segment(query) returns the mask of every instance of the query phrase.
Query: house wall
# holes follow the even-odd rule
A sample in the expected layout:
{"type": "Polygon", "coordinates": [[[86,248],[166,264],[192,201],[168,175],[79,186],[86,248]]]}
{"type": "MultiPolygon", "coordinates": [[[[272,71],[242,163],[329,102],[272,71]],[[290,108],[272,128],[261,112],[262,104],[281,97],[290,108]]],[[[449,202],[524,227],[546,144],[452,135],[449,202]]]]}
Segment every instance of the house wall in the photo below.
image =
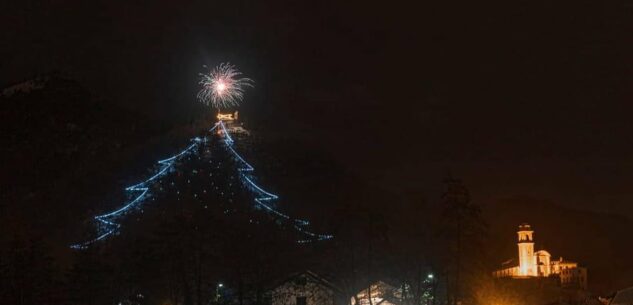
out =
{"type": "Polygon", "coordinates": [[[352,297],[350,300],[351,305],[393,305],[402,303],[402,293],[401,289],[396,289],[396,288],[381,281],[380,282],[375,283],[370,286],[371,294],[367,293],[370,292],[366,289],[365,289],[356,294],[356,298],[352,297]],[[358,300],[358,304],[357,304],[356,300],[358,300]]]}
{"type": "Polygon", "coordinates": [[[566,268],[561,270],[560,274],[561,286],[569,288],[576,288],[587,289],[587,269],[582,267],[576,267],[574,268],[566,268]]]}
{"type": "Polygon", "coordinates": [[[551,272],[551,256],[548,252],[544,250],[540,250],[535,253],[537,262],[538,270],[538,276],[543,276],[545,277],[550,276],[551,272]]]}
{"type": "Polygon", "coordinates": [[[519,267],[517,266],[513,267],[511,267],[503,269],[500,269],[493,272],[493,276],[496,277],[500,278],[503,277],[514,277],[519,275],[519,267]]]}
{"type": "Polygon", "coordinates": [[[308,278],[305,283],[301,283],[301,281],[289,281],[279,286],[272,291],[271,297],[272,305],[297,305],[297,297],[306,297],[306,305],[334,305],[334,292],[329,288],[324,286],[319,283],[312,281],[308,278]]]}

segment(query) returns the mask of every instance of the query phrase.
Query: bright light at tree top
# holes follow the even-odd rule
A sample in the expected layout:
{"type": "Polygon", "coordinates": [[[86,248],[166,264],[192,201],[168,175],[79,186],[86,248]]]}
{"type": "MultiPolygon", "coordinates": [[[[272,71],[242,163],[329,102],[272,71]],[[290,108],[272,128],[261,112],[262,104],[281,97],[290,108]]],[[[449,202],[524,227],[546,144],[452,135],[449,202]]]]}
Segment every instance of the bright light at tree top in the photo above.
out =
{"type": "Polygon", "coordinates": [[[199,83],[202,87],[197,96],[200,101],[208,105],[210,105],[218,109],[238,106],[243,99],[245,87],[252,87],[253,83],[252,79],[239,77],[243,74],[237,70],[234,66],[229,63],[223,63],[213,69],[207,74],[200,74],[201,78],[199,83]]]}

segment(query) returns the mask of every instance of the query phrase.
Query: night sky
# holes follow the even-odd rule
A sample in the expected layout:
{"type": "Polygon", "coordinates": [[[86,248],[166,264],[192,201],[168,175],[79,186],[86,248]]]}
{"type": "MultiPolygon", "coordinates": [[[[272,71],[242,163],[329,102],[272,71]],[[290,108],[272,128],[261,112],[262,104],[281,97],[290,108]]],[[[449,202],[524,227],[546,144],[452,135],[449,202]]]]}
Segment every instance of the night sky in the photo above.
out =
{"type": "Polygon", "coordinates": [[[633,218],[631,183],[633,179],[633,15],[630,1],[502,1],[426,2],[314,1],[98,1],[18,1],[0,4],[0,84],[7,85],[51,70],[60,70],[83,82],[95,96],[173,122],[186,122],[196,117],[197,78],[204,66],[229,61],[256,81],[256,87],[248,92],[242,110],[257,129],[306,141],[331,155],[351,171],[372,183],[396,190],[419,189],[433,197],[441,187],[441,181],[449,172],[464,179],[477,202],[507,197],[534,197],[568,207],[616,213],[633,218]]]}

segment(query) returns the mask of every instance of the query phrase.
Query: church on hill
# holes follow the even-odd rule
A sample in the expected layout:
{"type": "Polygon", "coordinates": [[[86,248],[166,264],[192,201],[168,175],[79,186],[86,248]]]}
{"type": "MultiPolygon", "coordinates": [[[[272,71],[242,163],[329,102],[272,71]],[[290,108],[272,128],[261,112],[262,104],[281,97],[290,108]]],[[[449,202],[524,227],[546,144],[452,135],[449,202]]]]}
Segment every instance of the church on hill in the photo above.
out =
{"type": "Polygon", "coordinates": [[[518,259],[512,259],[503,263],[501,268],[493,272],[493,276],[497,278],[510,278],[519,279],[524,278],[553,277],[558,278],[561,287],[570,288],[587,289],[587,269],[579,266],[576,262],[565,260],[561,257],[557,259],[552,260],[549,252],[545,250],[534,251],[533,231],[529,224],[524,223],[519,226],[518,232],[518,259]]]}

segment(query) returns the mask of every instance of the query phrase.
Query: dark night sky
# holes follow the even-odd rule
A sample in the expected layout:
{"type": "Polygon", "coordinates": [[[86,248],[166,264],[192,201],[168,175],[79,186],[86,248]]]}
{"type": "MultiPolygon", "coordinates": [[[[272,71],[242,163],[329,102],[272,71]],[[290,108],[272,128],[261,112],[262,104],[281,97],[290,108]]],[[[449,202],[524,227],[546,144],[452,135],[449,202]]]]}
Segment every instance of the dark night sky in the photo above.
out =
{"type": "Polygon", "coordinates": [[[174,120],[189,120],[194,109],[197,73],[202,71],[202,65],[230,61],[257,82],[257,87],[248,93],[244,111],[255,121],[268,122],[270,132],[288,132],[289,136],[307,139],[368,180],[397,189],[421,188],[429,194],[438,194],[439,183],[449,170],[464,179],[476,199],[483,201],[506,196],[528,196],[549,200],[565,206],[620,213],[633,218],[631,183],[633,179],[633,30],[633,5],[628,1],[519,1],[427,3],[315,1],[250,1],[48,1],[0,3],[0,85],[59,68],[84,82],[90,91],[110,101],[174,120]]]}

